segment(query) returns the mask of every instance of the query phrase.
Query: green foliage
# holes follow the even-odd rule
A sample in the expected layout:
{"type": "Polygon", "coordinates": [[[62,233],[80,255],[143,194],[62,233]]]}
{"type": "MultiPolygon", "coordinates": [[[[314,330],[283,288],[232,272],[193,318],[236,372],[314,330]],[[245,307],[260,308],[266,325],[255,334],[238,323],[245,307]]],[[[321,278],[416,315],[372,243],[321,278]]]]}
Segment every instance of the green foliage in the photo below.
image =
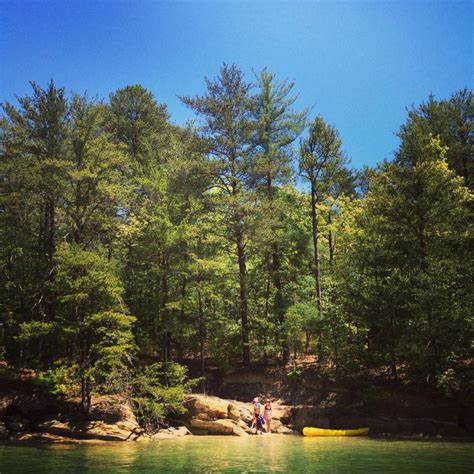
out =
{"type": "Polygon", "coordinates": [[[62,306],[56,324],[58,335],[65,342],[76,341],[77,349],[68,358],[71,364],[78,366],[77,374],[82,384],[82,402],[85,410],[89,410],[91,391],[95,389],[107,392],[118,392],[124,389],[126,385],[127,374],[135,348],[134,338],[131,331],[135,318],[126,314],[122,299],[123,289],[113,264],[96,254],[82,249],[75,244],[62,244],[58,249],[55,260],[56,268],[53,290],[62,306]]]}
{"type": "Polygon", "coordinates": [[[201,379],[187,379],[187,370],[184,366],[173,362],[166,365],[161,363],[154,363],[141,369],[135,376],[132,381],[132,401],[134,410],[141,425],[149,432],[156,431],[168,415],[178,415],[185,412],[182,402],[185,394],[189,392],[201,379]]]}
{"type": "Polygon", "coordinates": [[[112,93],[107,103],[74,94],[70,98],[52,82],[43,89],[33,82],[31,96],[19,97],[17,106],[5,103],[0,121],[0,354],[12,365],[39,367],[38,382],[57,395],[79,390],[86,411],[93,391],[127,392],[132,385],[137,410],[150,430],[173,412],[179,412],[182,396],[190,386],[172,359],[198,359],[203,374],[209,362],[229,371],[242,360],[278,358],[287,363],[291,350],[295,363],[301,353],[317,357],[319,374],[329,378],[368,370],[430,384],[448,395],[467,390],[470,381],[464,366],[472,350],[472,184],[472,91],[461,90],[445,101],[431,97],[409,113],[399,132],[400,144],[394,160],[360,172],[356,190],[354,173],[347,168],[339,131],[318,115],[310,125],[307,136],[295,147],[308,113],[295,111],[294,85],[263,69],[252,86],[236,66],[223,65],[217,78],[207,80],[204,94],[182,99],[196,114],[200,122],[182,127],[171,124],[165,107],[140,85],[127,86],[112,93]],[[132,383],[131,368],[136,354],[164,362],[140,372],[132,383]],[[309,194],[296,184],[295,164],[311,189],[309,194]]]}
{"type": "Polygon", "coordinates": [[[439,375],[437,379],[436,385],[445,395],[450,396],[454,394],[459,391],[459,385],[460,385],[458,376],[453,368],[448,368],[439,375]]]}
{"type": "Polygon", "coordinates": [[[340,138],[339,133],[332,125],[327,124],[322,117],[317,116],[310,126],[309,135],[307,139],[302,142],[300,148],[299,169],[301,174],[312,183],[319,182],[322,186],[321,193],[327,192],[338,170],[338,167],[342,159],[342,154],[341,150],[342,142],[340,138]]]}
{"type": "Polygon", "coordinates": [[[36,385],[46,392],[59,397],[74,396],[78,390],[77,375],[79,366],[68,363],[62,366],[60,362],[55,368],[49,369],[45,372],[37,372],[33,381],[36,385]]]}
{"type": "Polygon", "coordinates": [[[310,301],[306,302],[299,302],[292,305],[286,313],[285,318],[284,329],[294,354],[295,364],[297,352],[300,352],[304,346],[304,342],[305,335],[307,339],[311,333],[313,335],[317,333],[319,318],[318,312],[314,301],[310,301]]]}
{"type": "Polygon", "coordinates": [[[29,322],[21,323],[19,328],[21,333],[17,336],[17,340],[22,341],[28,341],[35,338],[40,338],[51,333],[53,329],[53,324],[39,321],[33,321],[29,322]]]}
{"type": "Polygon", "coordinates": [[[288,371],[286,375],[292,380],[299,381],[303,377],[304,373],[304,369],[301,367],[294,367],[288,371]]]}

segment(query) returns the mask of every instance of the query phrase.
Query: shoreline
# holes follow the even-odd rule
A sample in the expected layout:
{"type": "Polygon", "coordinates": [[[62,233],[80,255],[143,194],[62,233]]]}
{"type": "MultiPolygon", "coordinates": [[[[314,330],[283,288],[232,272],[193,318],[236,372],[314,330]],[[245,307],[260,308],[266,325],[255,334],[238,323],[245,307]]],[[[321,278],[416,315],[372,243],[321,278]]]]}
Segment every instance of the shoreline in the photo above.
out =
{"type": "Polygon", "coordinates": [[[390,389],[379,387],[376,398],[368,402],[348,384],[323,383],[306,378],[295,384],[278,374],[272,378],[249,372],[239,372],[212,380],[213,395],[194,393],[185,395],[183,402],[185,413],[167,418],[169,425],[150,435],[140,425],[127,398],[117,395],[97,395],[92,398],[92,412],[89,417],[82,415],[77,399],[61,400],[46,394],[32,385],[30,381],[10,381],[0,389],[0,440],[17,443],[38,442],[48,444],[63,444],[117,442],[148,442],[187,436],[251,436],[252,413],[249,401],[253,394],[269,393],[273,395],[272,434],[302,436],[302,428],[310,426],[331,429],[352,429],[364,426],[370,429],[369,438],[389,440],[433,440],[472,441],[473,436],[471,412],[457,401],[433,397],[428,393],[410,392],[398,387],[390,389]]]}

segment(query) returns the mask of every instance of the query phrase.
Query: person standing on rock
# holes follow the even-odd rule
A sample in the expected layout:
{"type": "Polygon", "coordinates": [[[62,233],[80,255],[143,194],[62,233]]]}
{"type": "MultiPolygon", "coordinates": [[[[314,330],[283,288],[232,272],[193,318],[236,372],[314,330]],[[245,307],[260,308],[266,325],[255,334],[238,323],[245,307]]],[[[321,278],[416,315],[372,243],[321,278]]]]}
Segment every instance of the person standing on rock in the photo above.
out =
{"type": "Polygon", "coordinates": [[[271,402],[269,398],[267,398],[265,402],[264,411],[264,415],[263,415],[265,423],[266,428],[266,432],[270,435],[271,431],[272,409],[271,402]]]}
{"type": "Polygon", "coordinates": [[[255,397],[253,401],[253,410],[254,422],[256,430],[256,434],[262,434],[263,432],[263,427],[264,421],[262,415],[262,406],[260,402],[258,397],[255,397]]]}

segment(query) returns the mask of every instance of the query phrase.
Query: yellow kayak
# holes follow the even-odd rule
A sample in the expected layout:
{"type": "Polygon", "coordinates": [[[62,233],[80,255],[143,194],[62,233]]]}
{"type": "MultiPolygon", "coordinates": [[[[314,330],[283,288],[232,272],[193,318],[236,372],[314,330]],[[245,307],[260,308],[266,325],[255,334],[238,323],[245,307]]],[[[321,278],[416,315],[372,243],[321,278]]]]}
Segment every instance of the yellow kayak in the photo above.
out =
{"type": "Polygon", "coordinates": [[[367,435],[370,429],[367,427],[355,429],[341,430],[343,429],[326,429],[310,427],[305,427],[303,430],[303,435],[306,436],[354,436],[367,435]]]}

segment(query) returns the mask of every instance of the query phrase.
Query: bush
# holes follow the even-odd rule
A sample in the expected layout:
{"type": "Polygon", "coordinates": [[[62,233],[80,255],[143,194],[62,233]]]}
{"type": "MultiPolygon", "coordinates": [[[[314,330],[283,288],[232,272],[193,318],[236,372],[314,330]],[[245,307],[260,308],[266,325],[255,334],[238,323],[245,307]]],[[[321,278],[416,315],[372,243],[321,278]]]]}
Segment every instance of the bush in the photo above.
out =
{"type": "Polygon", "coordinates": [[[77,394],[78,388],[76,381],[77,379],[77,366],[72,366],[60,365],[55,368],[42,373],[36,373],[35,377],[33,381],[38,387],[50,394],[55,396],[64,397],[77,394]]]}
{"type": "Polygon", "coordinates": [[[155,363],[145,367],[136,374],[132,382],[132,405],[136,416],[141,426],[149,433],[156,431],[163,424],[166,417],[171,414],[181,414],[185,412],[183,405],[184,395],[190,392],[192,387],[198,383],[201,379],[187,379],[187,368],[177,363],[171,362],[166,365],[162,363],[155,363]]]}
{"type": "Polygon", "coordinates": [[[286,375],[291,379],[296,379],[298,380],[302,378],[304,374],[304,369],[301,367],[294,367],[288,371],[286,375]]]}

